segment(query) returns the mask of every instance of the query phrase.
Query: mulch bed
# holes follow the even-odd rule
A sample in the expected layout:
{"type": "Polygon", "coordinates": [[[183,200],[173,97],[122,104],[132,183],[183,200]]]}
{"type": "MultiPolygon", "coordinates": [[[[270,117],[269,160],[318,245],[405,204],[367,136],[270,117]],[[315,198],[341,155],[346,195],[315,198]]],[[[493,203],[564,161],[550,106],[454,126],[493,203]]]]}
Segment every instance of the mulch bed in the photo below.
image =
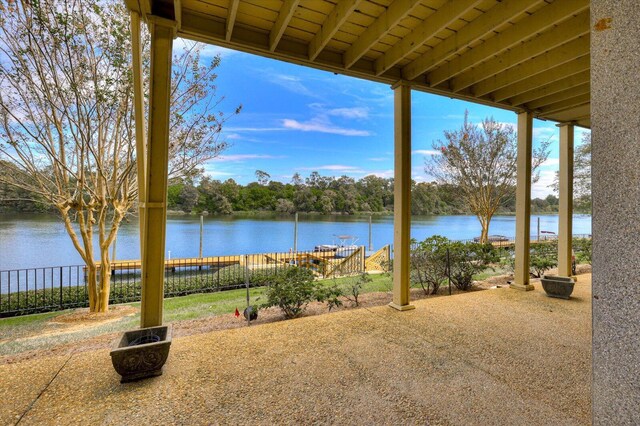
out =
{"type": "MultiPolygon", "coordinates": [[[[44,349],[32,350],[20,353],[0,357],[0,365],[20,362],[38,357],[63,355],[109,348],[119,333],[110,333],[44,349]]],[[[177,338],[221,330],[246,327],[247,323],[242,314],[238,319],[232,314],[227,314],[200,318],[191,320],[173,322],[173,337],[177,338]]],[[[89,327],[107,321],[112,321],[122,317],[135,314],[138,309],[131,306],[122,305],[110,307],[109,313],[101,314],[90,313],[87,309],[79,309],[71,313],[60,315],[51,320],[55,323],[72,324],[76,327],[80,324],[85,324],[89,327]]],[[[387,292],[364,293],[359,296],[359,307],[347,300],[343,300],[343,306],[336,308],[331,312],[344,310],[361,309],[388,304],[392,298],[391,293],[387,292]]],[[[471,291],[477,291],[508,285],[507,281],[512,278],[508,275],[493,276],[481,282],[476,282],[471,291]]],[[[284,316],[278,308],[271,308],[260,311],[258,320],[250,322],[252,326],[284,320],[284,316]]],[[[438,295],[426,295],[422,289],[411,289],[411,299],[416,300],[428,298],[443,297],[449,295],[447,287],[441,287],[438,295]]],[[[303,316],[314,316],[328,313],[326,305],[317,301],[309,304],[303,316]]],[[[591,272],[591,265],[578,265],[578,274],[591,272]]],[[[453,288],[452,294],[458,294],[463,292],[453,288]]]]}
{"type": "MultiPolygon", "coordinates": [[[[0,365],[20,362],[39,357],[55,356],[104,349],[108,349],[120,333],[110,333],[42,349],[32,350],[0,357],[0,365]]],[[[243,316],[236,318],[234,313],[173,322],[173,337],[177,338],[221,330],[246,327],[247,323],[243,316]]],[[[73,312],[54,317],[51,322],[77,326],[83,322],[89,327],[107,321],[112,321],[122,317],[135,314],[138,309],[131,306],[111,306],[109,312],[102,314],[91,313],[86,309],[79,309],[73,312]]],[[[330,312],[355,309],[361,309],[388,304],[392,298],[391,293],[385,292],[361,293],[358,306],[348,300],[344,300],[341,307],[335,308],[330,312]]],[[[286,320],[279,308],[260,309],[258,320],[252,321],[251,326],[286,320]]],[[[311,302],[302,316],[311,316],[329,313],[325,303],[311,302]]],[[[414,300],[447,296],[449,291],[445,288],[441,288],[438,295],[425,295],[422,289],[411,289],[411,299],[414,300]]],[[[462,293],[454,289],[453,294],[462,293]]]]}

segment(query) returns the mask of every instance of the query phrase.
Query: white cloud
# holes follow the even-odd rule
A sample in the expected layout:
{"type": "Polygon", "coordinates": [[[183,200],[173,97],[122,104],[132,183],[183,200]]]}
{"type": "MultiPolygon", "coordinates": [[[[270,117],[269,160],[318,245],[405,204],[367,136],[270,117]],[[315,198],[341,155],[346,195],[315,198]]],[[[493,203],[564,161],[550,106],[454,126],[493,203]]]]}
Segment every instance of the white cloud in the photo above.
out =
{"type": "Polygon", "coordinates": [[[342,165],[323,165],[321,166],[311,167],[307,167],[299,168],[299,170],[305,170],[318,171],[322,170],[333,171],[348,173],[363,173],[362,169],[358,167],[354,166],[342,165]]]}
{"type": "Polygon", "coordinates": [[[547,158],[541,165],[542,167],[547,166],[554,167],[557,169],[559,165],[559,158],[547,158]]]}
{"type": "Polygon", "coordinates": [[[555,170],[544,170],[540,172],[540,179],[536,183],[532,185],[531,194],[532,198],[544,198],[548,195],[553,193],[553,191],[550,186],[551,186],[554,180],[555,176],[555,170]]]}
{"type": "Polygon", "coordinates": [[[246,160],[257,159],[272,159],[287,158],[284,156],[279,156],[256,154],[238,154],[236,155],[222,155],[214,158],[215,161],[236,162],[241,162],[246,160]]]}
{"type": "Polygon", "coordinates": [[[252,127],[225,127],[225,131],[234,132],[265,132],[280,131],[287,130],[281,127],[266,128],[252,127]]]}
{"type": "Polygon", "coordinates": [[[441,153],[439,151],[435,150],[414,150],[413,152],[412,150],[412,155],[441,155],[441,153]]]}
{"type": "Polygon", "coordinates": [[[265,73],[268,77],[268,81],[281,87],[291,92],[301,95],[308,96],[314,98],[319,98],[318,94],[312,91],[305,86],[301,78],[296,76],[284,74],[270,73],[265,73]]]}
{"type": "Polygon", "coordinates": [[[338,116],[346,118],[358,118],[363,119],[368,117],[368,109],[360,107],[352,107],[350,108],[340,108],[332,109],[327,111],[328,114],[334,116],[338,116]]]}
{"type": "Polygon", "coordinates": [[[386,157],[373,157],[371,158],[367,158],[368,161],[379,162],[390,160],[386,157]]]}
{"type": "Polygon", "coordinates": [[[227,58],[227,57],[241,53],[237,51],[230,49],[218,46],[207,44],[205,46],[200,53],[202,57],[208,57],[212,58],[219,54],[221,58],[227,58]]]}
{"type": "Polygon", "coordinates": [[[224,58],[240,53],[240,52],[226,48],[209,44],[195,42],[193,41],[180,38],[175,40],[174,46],[176,50],[183,50],[190,49],[195,46],[200,49],[200,56],[204,58],[213,58],[217,55],[220,55],[221,58],[224,58]]]}
{"type": "Polygon", "coordinates": [[[558,135],[558,128],[554,126],[534,126],[532,131],[533,139],[546,139],[550,138],[553,139],[557,139],[558,135]]]}
{"type": "Polygon", "coordinates": [[[283,119],[282,122],[284,128],[293,130],[297,130],[307,132],[316,132],[334,134],[346,136],[370,136],[370,131],[344,128],[336,126],[329,121],[326,117],[319,116],[313,118],[309,121],[303,122],[291,119],[283,119]]]}
{"type": "Polygon", "coordinates": [[[237,174],[213,169],[211,165],[205,165],[204,170],[205,168],[205,175],[215,179],[224,179],[230,177],[237,177],[237,174]]]}
{"type": "MultiPolygon", "coordinates": [[[[464,114],[447,114],[442,117],[443,119],[460,120],[464,120],[465,116],[464,114]]],[[[471,119],[471,116],[468,118],[471,119]]]]}
{"type": "Polygon", "coordinates": [[[384,178],[390,178],[394,177],[394,170],[392,169],[386,169],[388,170],[376,171],[372,171],[364,173],[362,174],[367,175],[373,175],[377,177],[384,178]]]}

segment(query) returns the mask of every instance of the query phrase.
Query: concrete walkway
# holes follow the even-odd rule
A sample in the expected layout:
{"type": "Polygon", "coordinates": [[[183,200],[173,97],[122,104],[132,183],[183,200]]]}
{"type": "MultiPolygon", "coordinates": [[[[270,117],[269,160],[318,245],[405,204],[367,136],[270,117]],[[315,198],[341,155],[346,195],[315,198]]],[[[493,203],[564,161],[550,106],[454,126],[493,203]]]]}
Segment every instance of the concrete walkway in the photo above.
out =
{"type": "Polygon", "coordinates": [[[506,288],[417,301],[414,311],[398,312],[386,307],[362,309],[174,339],[164,376],[130,384],[120,384],[107,350],[79,353],[73,356],[45,358],[0,366],[0,424],[106,424],[428,424],[581,425],[590,423],[591,331],[590,275],[580,275],[571,301],[547,298],[537,282],[535,291],[526,293],[506,288]]]}

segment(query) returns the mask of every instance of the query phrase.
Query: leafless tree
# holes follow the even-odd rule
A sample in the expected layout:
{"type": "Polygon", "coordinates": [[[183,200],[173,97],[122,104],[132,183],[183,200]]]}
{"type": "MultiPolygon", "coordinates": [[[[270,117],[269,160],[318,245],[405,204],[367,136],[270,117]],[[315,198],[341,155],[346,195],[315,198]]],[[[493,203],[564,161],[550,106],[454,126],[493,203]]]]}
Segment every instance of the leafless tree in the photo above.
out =
{"type": "MultiPolygon", "coordinates": [[[[86,264],[90,307],[91,312],[104,312],[108,308],[111,261],[108,249],[114,242],[122,219],[131,212],[137,198],[137,186],[129,16],[121,0],[18,0],[0,4],[0,158],[12,164],[15,173],[1,175],[6,183],[25,190],[56,207],[76,250],[86,264]]],[[[221,138],[222,125],[229,116],[216,111],[223,98],[215,96],[215,69],[221,60],[218,56],[205,65],[200,59],[200,46],[192,43],[174,57],[172,81],[170,129],[170,176],[187,176],[194,173],[203,162],[217,155],[228,145],[221,138]]],[[[148,34],[144,34],[144,61],[148,63],[148,34]]]]}
{"type": "MultiPolygon", "coordinates": [[[[517,136],[512,126],[502,124],[488,117],[478,126],[468,120],[468,112],[465,112],[464,122],[459,129],[444,132],[445,140],[434,141],[433,147],[438,153],[425,159],[425,172],[436,178],[438,182],[458,186],[462,191],[470,209],[477,217],[481,225],[480,242],[487,242],[490,222],[503,201],[513,195],[516,182],[517,136]]],[[[533,152],[532,168],[534,172],[533,181],[537,181],[539,175],[534,171],[547,159],[549,140],[541,143],[533,152]]]]}

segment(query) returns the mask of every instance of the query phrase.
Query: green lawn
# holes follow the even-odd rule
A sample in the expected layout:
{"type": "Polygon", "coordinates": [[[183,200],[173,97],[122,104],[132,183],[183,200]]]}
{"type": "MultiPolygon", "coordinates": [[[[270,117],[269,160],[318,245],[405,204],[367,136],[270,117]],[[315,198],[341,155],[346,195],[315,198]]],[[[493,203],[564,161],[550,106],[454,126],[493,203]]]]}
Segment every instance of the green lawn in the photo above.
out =
{"type": "MultiPolygon", "coordinates": [[[[15,353],[67,343],[100,335],[135,328],[139,325],[140,319],[139,313],[102,324],[71,332],[59,333],[68,325],[55,323],[56,317],[73,312],[73,310],[62,311],[0,319],[0,355],[15,353]],[[43,338],[27,338],[38,334],[45,329],[49,334],[43,338]]],[[[236,308],[241,312],[246,307],[246,288],[228,291],[189,295],[164,299],[164,321],[168,323],[234,313],[236,308]]],[[[392,279],[390,274],[371,274],[371,281],[364,284],[360,293],[381,292],[390,292],[392,288],[392,279]]],[[[339,285],[346,294],[350,294],[349,289],[358,277],[347,277],[343,278],[329,279],[321,281],[326,285],[339,285]]],[[[250,305],[261,304],[265,288],[250,288],[250,305]]],[[[489,269],[477,275],[474,279],[482,279],[504,272],[498,269],[494,271],[489,269]]],[[[140,302],[122,305],[140,308],[140,302]]]]}
{"type": "MultiPolygon", "coordinates": [[[[241,289],[227,291],[190,295],[165,299],[164,306],[164,321],[170,322],[193,319],[210,316],[233,313],[237,307],[241,312],[246,305],[246,289],[241,289]]],[[[0,319],[0,340],[8,339],[33,332],[57,317],[72,312],[70,310],[29,315],[0,319]]],[[[392,290],[392,279],[390,274],[370,274],[371,281],[364,284],[361,293],[378,292],[388,292],[392,290]]],[[[327,285],[338,285],[347,291],[349,285],[358,277],[344,277],[340,278],[321,280],[327,285]]],[[[262,303],[261,297],[264,292],[264,288],[250,288],[250,304],[262,303]]],[[[489,270],[477,275],[475,279],[482,279],[503,272],[489,270]]],[[[135,323],[139,321],[139,315],[128,318],[127,323],[135,323]]],[[[125,304],[140,307],[140,302],[125,304]]]]}

